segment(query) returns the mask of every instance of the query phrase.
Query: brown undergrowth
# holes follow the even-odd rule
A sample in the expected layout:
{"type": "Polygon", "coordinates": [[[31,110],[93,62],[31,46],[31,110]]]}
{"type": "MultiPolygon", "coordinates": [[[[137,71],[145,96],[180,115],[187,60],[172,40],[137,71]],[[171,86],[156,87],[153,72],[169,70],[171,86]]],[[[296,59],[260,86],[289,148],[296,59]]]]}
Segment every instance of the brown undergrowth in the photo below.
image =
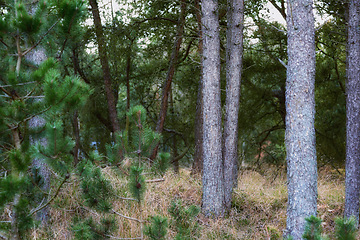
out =
{"type": "MultiPolygon", "coordinates": [[[[252,171],[245,171],[240,174],[238,186],[235,190],[233,200],[233,206],[228,216],[222,219],[212,220],[200,215],[196,218],[200,228],[197,239],[205,240],[212,239],[280,239],[286,224],[286,205],[287,197],[285,173],[276,174],[277,178],[271,171],[262,175],[252,171]]],[[[197,176],[191,176],[189,169],[182,169],[179,176],[170,171],[164,176],[164,182],[147,183],[147,191],[141,211],[136,202],[122,199],[120,197],[131,197],[127,189],[127,181],[109,167],[102,170],[105,177],[109,180],[116,191],[113,204],[114,210],[124,215],[134,218],[148,220],[155,215],[160,215],[171,218],[168,209],[172,200],[181,199],[184,205],[201,205],[201,178],[197,176]]],[[[74,217],[83,218],[91,216],[97,221],[103,216],[84,206],[79,185],[76,179],[72,179],[63,188],[58,198],[51,206],[51,220],[47,229],[33,231],[31,235],[32,239],[73,239],[71,228],[74,217]]],[[[319,172],[319,195],[318,208],[319,216],[323,221],[324,232],[331,237],[334,230],[334,217],[342,215],[344,202],[344,178],[338,174],[325,168],[319,172]]],[[[139,236],[140,226],[138,222],[113,215],[117,222],[118,229],[111,235],[117,238],[133,238],[139,236]]],[[[176,228],[169,227],[168,239],[174,239],[176,228]]]]}

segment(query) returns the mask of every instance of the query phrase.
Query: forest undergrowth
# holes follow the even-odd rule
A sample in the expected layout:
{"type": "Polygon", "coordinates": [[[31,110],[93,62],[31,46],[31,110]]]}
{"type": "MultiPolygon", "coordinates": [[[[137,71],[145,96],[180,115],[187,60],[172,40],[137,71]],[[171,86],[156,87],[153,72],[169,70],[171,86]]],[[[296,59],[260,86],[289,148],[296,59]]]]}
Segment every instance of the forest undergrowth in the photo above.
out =
{"type": "MultiPolygon", "coordinates": [[[[238,186],[235,190],[232,209],[228,216],[222,219],[215,220],[207,219],[201,213],[195,218],[198,225],[192,239],[271,239],[281,239],[283,231],[286,225],[286,206],[287,196],[285,171],[275,174],[273,170],[260,174],[254,171],[247,170],[240,173],[238,186]]],[[[172,217],[169,212],[169,207],[174,200],[181,200],[183,206],[201,206],[201,176],[191,176],[189,169],[181,169],[180,174],[176,175],[173,171],[168,171],[164,177],[164,181],[148,183],[141,213],[136,202],[123,199],[130,197],[126,177],[121,177],[120,173],[109,167],[104,167],[101,172],[109,180],[116,192],[113,204],[115,211],[131,218],[146,220],[145,226],[153,216],[158,215],[169,218],[169,227],[166,239],[174,239],[177,230],[172,224],[172,217]]],[[[72,178],[63,188],[58,197],[51,205],[49,226],[41,230],[34,230],[30,233],[31,239],[74,239],[73,223],[74,219],[92,217],[93,221],[100,221],[104,216],[85,206],[81,193],[78,180],[72,178]]],[[[324,168],[319,171],[319,179],[318,216],[322,219],[323,230],[331,239],[334,231],[334,221],[336,217],[342,215],[344,203],[344,176],[329,168],[324,168]]],[[[117,227],[109,239],[134,238],[139,236],[140,228],[139,222],[127,219],[108,213],[116,220],[117,227]]]]}

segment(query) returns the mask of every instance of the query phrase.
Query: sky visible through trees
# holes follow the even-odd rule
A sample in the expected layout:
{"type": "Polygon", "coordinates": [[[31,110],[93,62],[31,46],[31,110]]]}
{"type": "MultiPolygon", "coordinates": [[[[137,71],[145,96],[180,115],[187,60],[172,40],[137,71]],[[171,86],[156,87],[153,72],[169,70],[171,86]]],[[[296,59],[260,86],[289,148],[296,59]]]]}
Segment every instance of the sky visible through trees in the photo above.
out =
{"type": "MultiPolygon", "coordinates": [[[[316,216],[322,210],[317,186],[318,170],[330,169],[346,179],[346,190],[345,219],[337,220],[337,226],[358,226],[359,187],[358,158],[360,149],[358,125],[359,50],[360,40],[356,27],[359,23],[359,1],[314,0],[179,0],[175,1],[161,0],[0,0],[0,238],[17,240],[30,238],[39,229],[43,238],[53,238],[45,228],[56,222],[49,213],[69,208],[67,239],[106,239],[114,237],[136,237],[140,239],[182,239],[201,238],[202,227],[214,219],[233,222],[237,233],[248,220],[235,218],[248,210],[243,208],[250,199],[240,191],[244,172],[252,172],[264,176],[271,174],[273,181],[287,174],[287,201],[280,201],[279,206],[287,208],[287,221],[280,228],[295,239],[302,239],[308,228],[319,226],[316,216]],[[164,205],[159,197],[150,200],[156,183],[174,184],[177,178],[188,172],[187,178],[197,197],[188,198],[180,190],[164,205]],[[161,211],[149,213],[149,206],[156,202],[161,211]],[[129,229],[129,235],[119,236],[117,229],[129,229]],[[66,191],[75,193],[73,202],[66,191]],[[343,173],[346,165],[346,178],[343,173]]],[[[265,232],[270,240],[271,231],[268,225],[265,232]]]]}

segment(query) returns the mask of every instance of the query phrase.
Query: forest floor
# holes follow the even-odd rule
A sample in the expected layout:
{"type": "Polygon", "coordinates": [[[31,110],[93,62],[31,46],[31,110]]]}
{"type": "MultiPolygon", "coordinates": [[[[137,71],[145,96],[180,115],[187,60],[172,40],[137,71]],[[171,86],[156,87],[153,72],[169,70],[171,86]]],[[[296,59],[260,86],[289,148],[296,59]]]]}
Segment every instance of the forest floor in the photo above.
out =
{"type": "MultiPolygon", "coordinates": [[[[254,171],[247,170],[240,173],[238,185],[234,193],[233,206],[228,216],[223,219],[214,220],[208,219],[199,214],[193,224],[198,223],[198,229],[193,232],[194,239],[208,240],[213,239],[281,239],[282,233],[286,225],[286,203],[287,199],[286,176],[284,170],[275,174],[273,170],[261,175],[254,171]]],[[[168,170],[162,182],[148,183],[144,202],[140,211],[136,202],[115,198],[113,203],[114,211],[133,218],[148,220],[151,216],[158,215],[165,216],[171,219],[168,209],[173,199],[181,199],[184,206],[194,205],[201,206],[201,178],[197,176],[191,176],[189,169],[182,169],[179,176],[168,170]]],[[[90,216],[96,221],[100,219],[103,214],[98,213],[84,206],[78,181],[72,180],[62,190],[58,199],[53,202],[51,209],[51,218],[50,225],[44,230],[32,231],[32,239],[73,239],[72,226],[74,217],[84,218],[90,216]]],[[[323,222],[324,233],[331,238],[334,231],[334,218],[342,215],[344,203],[344,176],[325,167],[319,171],[319,184],[318,213],[323,222]]],[[[138,222],[123,218],[116,215],[118,227],[116,231],[112,233],[113,239],[128,238],[134,238],[139,236],[140,226],[138,222]]],[[[119,196],[128,197],[131,195],[127,191],[127,181],[110,168],[102,168],[103,175],[109,180],[119,196]]],[[[174,239],[177,229],[170,225],[168,232],[167,239],[174,239]]]]}

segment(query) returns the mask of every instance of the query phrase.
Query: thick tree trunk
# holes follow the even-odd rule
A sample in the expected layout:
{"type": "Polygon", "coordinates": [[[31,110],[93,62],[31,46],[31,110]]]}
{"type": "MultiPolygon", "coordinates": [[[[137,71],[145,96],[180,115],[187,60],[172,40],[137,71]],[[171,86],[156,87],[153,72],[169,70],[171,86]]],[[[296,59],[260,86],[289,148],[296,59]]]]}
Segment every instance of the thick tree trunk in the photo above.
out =
{"type": "Polygon", "coordinates": [[[104,39],[102,25],[98,5],[96,0],[89,0],[91,7],[94,22],[95,30],[98,46],[99,55],[103,73],[104,82],[104,86],[106,94],[109,114],[109,117],[112,125],[112,129],[114,133],[120,131],[119,123],[117,118],[117,114],[115,98],[113,91],[112,86],[110,71],[106,49],[106,44],[104,39]]]}
{"type": "MultiPolygon", "coordinates": [[[[186,10],[186,0],[181,0],[181,10],[179,20],[174,47],[172,53],[169,67],[165,83],[163,88],[162,99],[159,116],[156,128],[156,132],[161,133],[163,132],[166,115],[167,114],[169,94],[170,94],[171,86],[177,63],[178,59],[178,56],[180,49],[183,37],[184,26],[185,22],[186,10]]],[[[154,148],[150,157],[151,161],[155,159],[157,155],[160,143],[158,141],[154,148]]]]}
{"type": "Polygon", "coordinates": [[[229,210],[231,206],[232,195],[232,191],[237,181],[238,173],[238,119],[240,100],[240,91],[242,66],[243,36],[244,4],[243,0],[228,0],[227,19],[227,46],[226,50],[227,52],[226,81],[227,79],[226,88],[226,104],[225,113],[223,153],[224,169],[224,181],[225,201],[226,209],[229,210]]]}
{"type": "Polygon", "coordinates": [[[205,216],[218,217],[223,216],[225,211],[224,198],[223,173],[222,150],[221,114],[220,69],[220,43],[219,32],[218,9],[218,2],[214,0],[204,0],[202,4],[203,57],[202,62],[203,90],[202,88],[203,101],[203,152],[204,156],[203,161],[203,174],[202,181],[203,185],[202,210],[205,216]]]}
{"type": "MultiPolygon", "coordinates": [[[[32,163],[32,167],[36,169],[43,180],[43,184],[40,186],[42,191],[46,193],[50,193],[50,185],[51,177],[50,170],[48,165],[43,158],[35,158],[32,163]]],[[[45,127],[46,121],[42,116],[35,116],[35,117],[30,120],[29,119],[28,125],[30,129],[40,129],[45,127]]],[[[39,211],[36,215],[36,219],[42,223],[44,225],[46,225],[50,217],[49,214],[49,208],[48,206],[39,211]]],[[[45,147],[47,147],[46,146],[48,142],[46,137],[35,137],[31,136],[30,138],[30,142],[32,145],[39,144],[45,147]]],[[[44,200],[38,198],[38,203],[40,203],[44,200]]],[[[43,202],[47,202],[48,199],[47,199],[43,202]]]]}
{"type": "Polygon", "coordinates": [[[288,59],[286,89],[286,123],[285,142],[287,153],[288,198],[287,217],[287,236],[291,235],[295,240],[302,239],[305,223],[305,218],[317,214],[317,171],[314,122],[315,112],[315,99],[314,95],[315,75],[315,38],[313,8],[313,0],[289,0],[287,8],[288,48],[288,59]]]}
{"type": "Polygon", "coordinates": [[[359,28],[360,22],[360,0],[350,0],[348,9],[349,13],[348,28],[347,65],[347,81],[346,92],[347,98],[346,102],[347,110],[347,129],[346,152],[346,176],[345,207],[344,215],[348,218],[352,216],[356,218],[358,225],[359,217],[359,208],[360,186],[360,32],[359,28]]]}
{"type": "MultiPolygon", "coordinates": [[[[195,121],[195,131],[194,135],[195,139],[195,145],[194,160],[192,168],[192,174],[202,173],[203,165],[203,120],[202,116],[203,112],[202,91],[202,75],[200,75],[198,86],[198,90],[196,106],[195,121]]],[[[202,55],[203,50],[202,29],[201,31],[202,26],[201,19],[201,9],[200,5],[199,0],[195,0],[195,5],[196,17],[198,25],[198,36],[199,40],[198,49],[199,54],[202,55]]],[[[200,66],[201,70],[202,73],[202,66],[200,66]]]]}

